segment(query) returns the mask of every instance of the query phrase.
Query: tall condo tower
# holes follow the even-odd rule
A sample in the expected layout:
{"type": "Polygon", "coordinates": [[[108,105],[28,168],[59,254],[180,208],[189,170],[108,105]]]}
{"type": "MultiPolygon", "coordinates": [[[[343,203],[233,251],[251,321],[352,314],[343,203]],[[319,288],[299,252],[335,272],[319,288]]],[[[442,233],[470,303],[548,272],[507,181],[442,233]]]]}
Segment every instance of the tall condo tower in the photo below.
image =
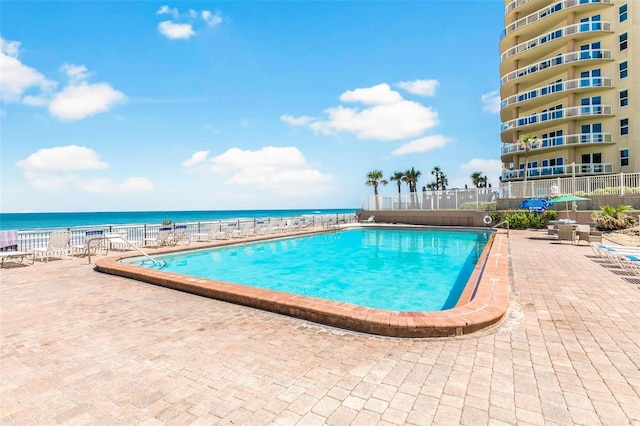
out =
{"type": "Polygon", "coordinates": [[[610,174],[640,172],[640,0],[505,0],[504,28],[500,42],[501,110],[502,170],[501,181],[506,182],[576,176],[598,176],[610,174]]]}

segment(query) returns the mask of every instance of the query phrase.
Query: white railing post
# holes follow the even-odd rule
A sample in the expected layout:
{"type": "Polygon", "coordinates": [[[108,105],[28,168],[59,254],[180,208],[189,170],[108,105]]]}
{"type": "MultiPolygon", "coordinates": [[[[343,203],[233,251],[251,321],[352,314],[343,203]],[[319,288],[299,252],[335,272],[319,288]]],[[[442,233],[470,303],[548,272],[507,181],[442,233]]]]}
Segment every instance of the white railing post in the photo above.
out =
{"type": "Polygon", "coordinates": [[[620,195],[623,196],[624,194],[624,173],[620,173],[620,195]]]}

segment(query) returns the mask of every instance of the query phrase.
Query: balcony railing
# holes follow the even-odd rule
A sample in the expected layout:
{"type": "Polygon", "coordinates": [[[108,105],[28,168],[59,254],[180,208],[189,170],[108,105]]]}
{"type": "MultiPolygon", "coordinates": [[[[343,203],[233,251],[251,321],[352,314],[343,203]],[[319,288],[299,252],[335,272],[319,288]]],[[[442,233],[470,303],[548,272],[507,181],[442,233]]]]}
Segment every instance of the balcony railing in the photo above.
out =
{"type": "MultiPolygon", "coordinates": [[[[527,169],[527,178],[530,179],[556,177],[562,176],[583,175],[608,174],[613,173],[613,164],[609,163],[586,163],[582,164],[573,164],[549,166],[530,168],[527,169]]],[[[513,170],[503,171],[501,177],[502,182],[513,180],[519,180],[524,178],[524,168],[517,170],[513,170]]]]}
{"type": "Polygon", "coordinates": [[[508,34],[514,31],[524,27],[555,13],[574,7],[592,3],[612,4],[612,0],[564,0],[537,11],[508,25],[503,31],[503,37],[508,34]]]}
{"type": "Polygon", "coordinates": [[[612,60],[612,51],[608,49],[590,49],[571,52],[553,57],[540,62],[523,67],[509,73],[502,77],[501,80],[502,85],[514,80],[533,74],[546,69],[560,66],[578,61],[597,60],[612,60]]]}
{"type": "Polygon", "coordinates": [[[555,93],[580,89],[600,87],[613,87],[612,79],[608,77],[592,77],[588,78],[583,78],[575,79],[554,83],[525,92],[514,95],[504,99],[501,103],[501,108],[538,98],[555,93]]]}
{"type": "Polygon", "coordinates": [[[571,25],[560,28],[533,39],[531,39],[512,47],[501,54],[501,62],[520,53],[527,51],[555,40],[581,33],[596,32],[611,32],[612,27],[610,22],[602,21],[596,21],[592,22],[585,22],[571,25]]]}
{"type": "Polygon", "coordinates": [[[517,8],[532,1],[533,0],[515,0],[511,2],[505,7],[505,15],[517,8]]]}
{"type": "MultiPolygon", "coordinates": [[[[583,133],[581,134],[572,134],[564,136],[560,136],[551,138],[537,139],[535,144],[531,145],[530,149],[534,150],[550,148],[562,146],[581,144],[610,143],[614,141],[611,133],[583,133]]],[[[501,155],[511,154],[512,153],[525,151],[521,144],[515,143],[504,144],[501,149],[501,155]]]]}
{"type": "Polygon", "coordinates": [[[567,119],[572,117],[591,116],[605,116],[612,115],[612,107],[609,105],[589,105],[587,106],[577,106],[538,113],[523,117],[520,117],[506,122],[502,124],[502,131],[529,126],[542,122],[567,119]]]}

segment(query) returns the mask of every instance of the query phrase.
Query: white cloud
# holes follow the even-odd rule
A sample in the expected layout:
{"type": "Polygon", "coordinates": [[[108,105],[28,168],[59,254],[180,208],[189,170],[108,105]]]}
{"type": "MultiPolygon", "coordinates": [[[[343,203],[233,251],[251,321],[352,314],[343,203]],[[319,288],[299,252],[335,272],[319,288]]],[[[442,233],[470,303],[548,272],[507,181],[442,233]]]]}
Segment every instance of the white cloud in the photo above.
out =
{"type": "Polygon", "coordinates": [[[367,88],[358,88],[352,91],[345,91],[340,97],[341,102],[357,102],[366,105],[377,105],[392,104],[400,102],[404,99],[402,97],[398,92],[391,90],[389,85],[385,83],[367,88]]]}
{"type": "Polygon", "coordinates": [[[220,11],[216,11],[216,13],[214,14],[207,10],[202,10],[201,15],[202,19],[206,22],[209,27],[213,27],[222,23],[222,15],[220,11]]]}
{"type": "Polygon", "coordinates": [[[39,173],[44,172],[70,171],[104,169],[108,168],[108,164],[101,161],[97,153],[90,148],[74,145],[42,149],[30,155],[27,159],[18,161],[17,165],[27,170],[39,173]]]}
{"type": "Polygon", "coordinates": [[[170,21],[163,21],[158,24],[158,28],[159,32],[168,38],[173,39],[188,39],[195,35],[191,24],[182,24],[174,23],[170,21]]]}
{"type": "Polygon", "coordinates": [[[315,120],[313,117],[306,116],[294,117],[290,115],[283,115],[279,118],[283,121],[291,125],[296,126],[306,125],[315,120]]]}
{"type": "Polygon", "coordinates": [[[18,59],[19,53],[20,43],[16,41],[8,41],[0,37],[0,98],[5,102],[19,102],[23,96],[24,92],[32,88],[36,88],[46,92],[50,91],[55,87],[55,83],[47,79],[39,72],[33,68],[25,65],[18,59]]]}
{"type": "Polygon", "coordinates": [[[399,156],[414,153],[421,153],[446,146],[451,140],[451,139],[441,135],[434,135],[432,136],[428,136],[415,140],[403,145],[392,152],[392,155],[399,156]]]}
{"type": "Polygon", "coordinates": [[[169,8],[169,6],[165,5],[163,5],[156,13],[159,15],[168,14],[172,15],[174,19],[177,19],[179,15],[178,9],[174,8],[169,8]]]}
{"type": "Polygon", "coordinates": [[[182,162],[183,167],[192,167],[195,165],[200,164],[206,161],[210,151],[206,150],[208,151],[199,151],[193,154],[192,157],[182,162]]]}
{"type": "Polygon", "coordinates": [[[483,103],[483,111],[487,111],[493,114],[497,114],[500,113],[500,107],[501,101],[499,91],[496,90],[488,93],[483,94],[481,98],[483,103]]]}
{"type": "Polygon", "coordinates": [[[385,83],[367,88],[360,88],[344,92],[339,99],[344,102],[358,102],[366,107],[347,107],[340,105],[323,111],[329,116],[325,121],[305,116],[296,118],[290,115],[282,115],[281,120],[293,125],[307,125],[316,132],[327,134],[351,133],[360,139],[389,140],[395,140],[418,136],[438,124],[438,115],[436,111],[417,102],[405,100],[398,92],[391,90],[389,85],[385,83]]]}
{"type": "Polygon", "coordinates": [[[439,82],[433,79],[427,80],[420,80],[408,81],[396,83],[396,86],[402,88],[410,93],[422,96],[432,97],[435,96],[435,92],[439,82]]]}
{"type": "Polygon", "coordinates": [[[81,146],[71,145],[58,147],[41,149],[23,160],[18,161],[16,165],[23,168],[25,177],[32,186],[46,190],[54,190],[66,188],[72,186],[80,188],[87,192],[109,193],[146,191],[153,189],[153,185],[148,179],[141,177],[134,177],[128,178],[119,183],[103,178],[89,178],[81,175],[81,172],[107,169],[110,165],[100,159],[99,155],[94,150],[81,146]]]}
{"type": "Polygon", "coordinates": [[[88,70],[87,70],[86,66],[82,65],[68,64],[64,64],[61,69],[68,77],[71,84],[76,84],[80,82],[85,81],[89,76],[88,70]]]}
{"type": "Polygon", "coordinates": [[[90,75],[85,65],[63,64],[60,69],[69,79],[68,85],[59,92],[53,93],[58,83],[47,79],[36,70],[24,65],[17,59],[20,43],[16,42],[9,42],[0,38],[1,51],[0,56],[0,93],[3,101],[10,102],[16,102],[21,100],[24,104],[32,106],[48,106],[50,114],[60,119],[67,120],[76,120],[107,111],[116,103],[125,100],[126,96],[121,92],[114,89],[107,83],[89,84],[85,82],[90,75]],[[30,88],[40,88],[40,93],[23,96],[30,88]]]}
{"type": "Polygon", "coordinates": [[[60,92],[54,95],[49,105],[49,112],[54,116],[62,120],[76,120],[85,118],[103,112],[109,111],[112,106],[117,103],[125,100],[126,96],[121,92],[114,89],[107,83],[89,84],[82,82],[76,85],[70,85],[66,87],[60,92]]]}
{"type": "Polygon", "coordinates": [[[204,155],[204,151],[198,152],[183,163],[194,164],[199,172],[227,176],[226,183],[244,186],[251,186],[274,194],[298,196],[307,195],[315,195],[327,191],[327,186],[332,180],[331,176],[322,173],[308,164],[301,151],[295,147],[277,147],[269,146],[255,151],[232,148],[217,156],[210,158],[204,155]]]}
{"type": "Polygon", "coordinates": [[[438,114],[430,108],[415,102],[404,100],[393,104],[379,105],[361,110],[353,108],[347,108],[340,106],[326,110],[330,120],[313,122],[309,125],[313,130],[326,134],[345,132],[354,134],[360,139],[395,140],[417,136],[438,124],[438,114]]]}

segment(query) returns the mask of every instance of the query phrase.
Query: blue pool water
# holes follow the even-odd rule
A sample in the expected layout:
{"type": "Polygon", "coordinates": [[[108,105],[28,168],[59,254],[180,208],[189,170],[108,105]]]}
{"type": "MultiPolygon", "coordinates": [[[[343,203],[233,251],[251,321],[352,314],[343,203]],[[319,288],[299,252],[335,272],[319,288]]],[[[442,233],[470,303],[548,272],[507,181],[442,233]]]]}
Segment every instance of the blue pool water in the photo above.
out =
{"type": "MultiPolygon", "coordinates": [[[[458,300],[489,238],[490,232],[467,230],[357,228],[344,231],[237,245],[221,248],[187,252],[159,257],[167,263],[161,270],[337,301],[374,308],[398,311],[436,311],[454,307],[458,300]]],[[[128,260],[135,264],[142,264],[140,257],[128,260]]]]}

